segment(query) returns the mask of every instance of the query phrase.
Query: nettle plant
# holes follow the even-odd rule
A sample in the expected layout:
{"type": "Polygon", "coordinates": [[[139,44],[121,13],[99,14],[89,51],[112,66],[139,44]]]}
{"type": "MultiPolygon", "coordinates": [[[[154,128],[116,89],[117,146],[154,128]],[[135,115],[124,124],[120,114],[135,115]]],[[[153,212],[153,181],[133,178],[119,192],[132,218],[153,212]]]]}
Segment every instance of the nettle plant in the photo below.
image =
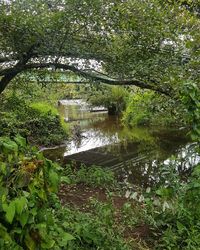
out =
{"type": "Polygon", "coordinates": [[[0,137],[0,249],[36,249],[61,249],[69,243],[66,243],[74,238],[70,234],[66,233],[56,225],[54,213],[50,206],[51,196],[58,190],[59,180],[60,179],[58,173],[59,166],[44,158],[43,155],[33,148],[26,145],[26,140],[19,136],[17,136],[12,140],[6,137],[0,137]]]}

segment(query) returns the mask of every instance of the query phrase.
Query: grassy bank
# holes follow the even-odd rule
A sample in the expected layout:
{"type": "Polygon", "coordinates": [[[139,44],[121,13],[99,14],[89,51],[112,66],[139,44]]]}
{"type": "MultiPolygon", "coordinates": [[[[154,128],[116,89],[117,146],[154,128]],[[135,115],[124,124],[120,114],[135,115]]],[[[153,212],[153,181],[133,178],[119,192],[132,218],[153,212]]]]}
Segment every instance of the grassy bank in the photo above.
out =
{"type": "Polygon", "coordinates": [[[62,143],[62,141],[66,140],[69,134],[69,129],[68,125],[64,122],[64,118],[60,117],[57,109],[50,104],[45,102],[28,103],[16,96],[11,96],[1,101],[0,112],[1,112],[0,129],[0,136],[9,135],[14,136],[12,135],[20,134],[24,136],[31,143],[35,145],[44,146],[58,145],[62,143]]]}

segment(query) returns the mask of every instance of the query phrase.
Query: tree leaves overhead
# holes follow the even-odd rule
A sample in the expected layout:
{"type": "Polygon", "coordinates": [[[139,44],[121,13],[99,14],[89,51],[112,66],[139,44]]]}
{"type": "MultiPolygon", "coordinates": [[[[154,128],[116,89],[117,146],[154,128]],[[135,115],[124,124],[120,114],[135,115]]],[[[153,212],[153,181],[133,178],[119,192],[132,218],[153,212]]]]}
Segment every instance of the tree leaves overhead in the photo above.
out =
{"type": "Polygon", "coordinates": [[[151,1],[121,0],[53,0],[49,1],[43,0],[14,0],[0,3],[0,74],[2,78],[0,82],[0,93],[16,75],[28,69],[41,68],[57,68],[57,63],[66,65],[63,70],[72,71],[83,76],[105,82],[105,76],[96,76],[92,70],[100,70],[102,74],[107,74],[109,79],[116,79],[108,84],[127,84],[127,79],[135,79],[128,83],[141,87],[140,81],[143,87],[158,90],[163,88],[163,93],[179,88],[184,80],[191,78],[197,80],[196,74],[198,62],[196,48],[199,41],[199,17],[182,2],[155,0],[151,1]],[[85,73],[84,69],[91,69],[85,73]]]}

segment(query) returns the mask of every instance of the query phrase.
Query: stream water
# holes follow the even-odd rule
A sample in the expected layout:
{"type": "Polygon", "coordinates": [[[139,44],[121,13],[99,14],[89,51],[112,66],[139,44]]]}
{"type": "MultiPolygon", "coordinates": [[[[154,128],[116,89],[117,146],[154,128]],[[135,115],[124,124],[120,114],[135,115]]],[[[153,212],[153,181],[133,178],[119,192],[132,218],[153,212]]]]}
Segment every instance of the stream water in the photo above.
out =
{"type": "Polygon", "coordinates": [[[122,126],[118,117],[112,116],[108,116],[107,112],[100,112],[96,110],[91,111],[88,105],[84,102],[80,100],[61,100],[59,107],[60,113],[64,116],[66,121],[71,123],[74,136],[67,144],[61,147],[50,149],[44,151],[45,155],[53,160],[60,161],[66,163],[72,160],[89,165],[97,165],[111,169],[115,172],[119,180],[123,182],[128,182],[138,186],[146,187],[154,185],[159,182],[165,177],[165,173],[172,171],[172,166],[174,171],[178,171],[182,177],[186,176],[191,173],[192,166],[200,162],[200,158],[196,153],[195,148],[196,144],[191,142],[183,129],[178,129],[153,127],[140,127],[130,128],[122,126]]]}

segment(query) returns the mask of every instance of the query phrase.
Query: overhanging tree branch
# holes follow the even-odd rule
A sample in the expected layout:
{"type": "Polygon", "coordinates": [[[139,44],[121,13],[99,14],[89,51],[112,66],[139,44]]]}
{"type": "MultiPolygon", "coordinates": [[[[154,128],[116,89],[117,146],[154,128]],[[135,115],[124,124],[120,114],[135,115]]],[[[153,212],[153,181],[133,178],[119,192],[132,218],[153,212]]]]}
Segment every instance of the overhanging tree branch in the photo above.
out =
{"type": "MultiPolygon", "coordinates": [[[[146,89],[152,90],[165,95],[167,96],[171,96],[170,91],[162,89],[162,88],[151,83],[147,83],[137,79],[120,79],[108,77],[106,75],[98,73],[95,71],[86,71],[82,69],[75,67],[76,66],[60,63],[51,62],[47,63],[32,63],[24,65],[21,65],[21,67],[17,67],[6,69],[0,72],[0,75],[4,74],[9,75],[15,75],[26,70],[35,69],[49,68],[53,67],[57,69],[61,69],[73,72],[80,76],[81,76],[88,79],[92,79],[93,81],[97,81],[111,85],[131,85],[146,89]]],[[[1,93],[1,89],[0,87],[0,91],[1,93]]],[[[0,84],[1,86],[1,81],[0,84]]]]}
{"type": "Polygon", "coordinates": [[[36,45],[31,46],[27,53],[22,56],[21,60],[19,60],[15,66],[11,69],[6,72],[2,75],[0,74],[2,76],[3,76],[1,80],[0,81],[0,93],[2,93],[8,84],[18,73],[22,72],[26,64],[33,54],[32,55],[34,48],[38,45],[34,44],[36,45]]]}
{"type": "Polygon", "coordinates": [[[52,66],[58,69],[62,69],[74,72],[75,73],[86,78],[93,79],[91,80],[97,81],[111,85],[131,85],[136,86],[141,88],[146,89],[152,90],[165,95],[170,96],[171,96],[170,91],[164,90],[161,88],[152,84],[152,85],[148,83],[135,79],[119,79],[107,77],[106,75],[95,72],[90,71],[86,71],[73,66],[74,65],[68,65],[60,63],[45,63],[39,64],[41,63],[37,64],[27,64],[25,67],[25,71],[26,69],[39,68],[45,68],[52,67],[52,66]]]}

